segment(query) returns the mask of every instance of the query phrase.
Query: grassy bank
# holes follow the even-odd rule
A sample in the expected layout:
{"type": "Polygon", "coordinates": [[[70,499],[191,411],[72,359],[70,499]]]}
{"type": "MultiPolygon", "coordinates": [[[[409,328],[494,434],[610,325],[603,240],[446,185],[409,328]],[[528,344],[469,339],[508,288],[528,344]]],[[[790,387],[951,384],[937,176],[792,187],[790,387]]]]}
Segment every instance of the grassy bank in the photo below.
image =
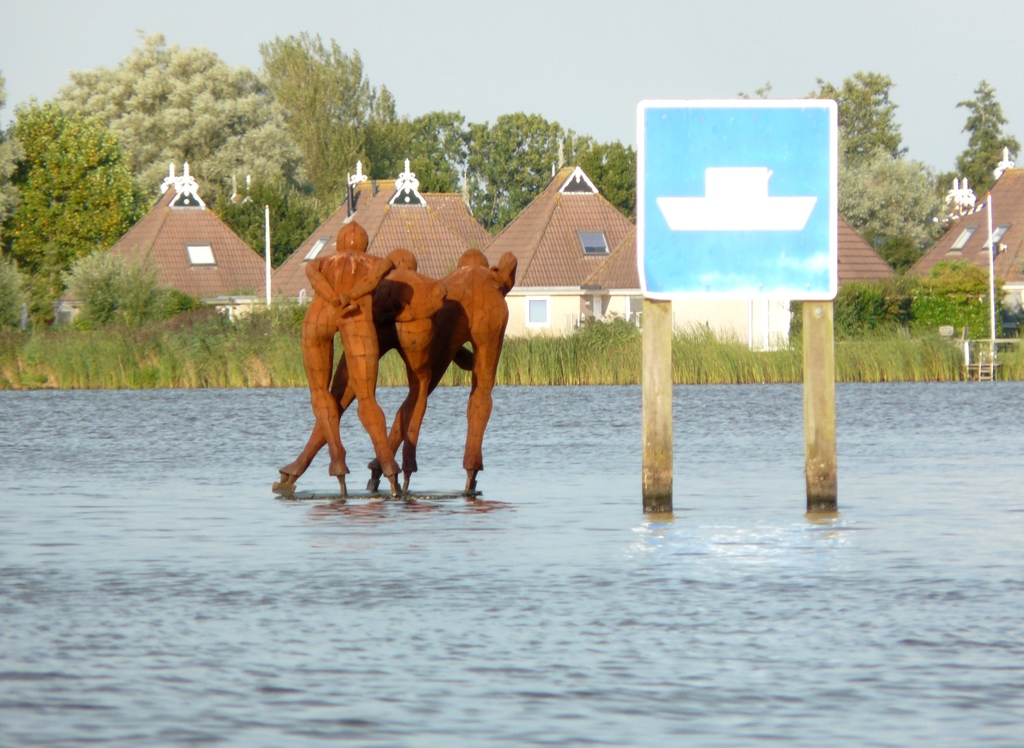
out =
{"type": "MultiPolygon", "coordinates": [[[[47,329],[28,334],[8,333],[0,337],[0,389],[81,388],[305,387],[299,340],[299,320],[293,313],[262,314],[233,323],[203,311],[144,328],[106,328],[97,330],[47,329]]],[[[592,325],[567,338],[507,339],[498,374],[500,384],[527,385],[635,384],[640,382],[641,353],[639,331],[626,324],[592,325]]],[[[963,379],[962,354],[958,347],[937,337],[920,338],[893,335],[871,339],[839,342],[836,346],[836,379],[842,382],[953,381],[963,379]]],[[[677,335],[673,342],[674,381],[681,384],[784,383],[801,381],[802,363],[799,345],[776,351],[752,351],[739,341],[720,340],[706,332],[677,335]]],[[[404,385],[406,373],[394,352],[381,361],[380,385],[404,385]]],[[[1001,357],[1000,379],[1024,379],[1024,351],[1001,357]]],[[[444,384],[469,384],[468,374],[451,369],[444,384]]]]}

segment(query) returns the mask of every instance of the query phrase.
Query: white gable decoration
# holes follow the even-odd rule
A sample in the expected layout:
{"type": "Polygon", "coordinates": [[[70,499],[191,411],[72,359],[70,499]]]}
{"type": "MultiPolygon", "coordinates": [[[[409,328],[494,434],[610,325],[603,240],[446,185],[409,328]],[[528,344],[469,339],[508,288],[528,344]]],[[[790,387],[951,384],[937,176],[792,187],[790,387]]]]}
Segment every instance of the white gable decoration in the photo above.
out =
{"type": "Polygon", "coordinates": [[[426,204],[424,199],[418,191],[419,183],[414,173],[410,169],[410,163],[409,159],[405,159],[405,170],[395,181],[396,192],[389,202],[389,205],[412,205],[425,206],[426,204]]]}
{"type": "Polygon", "coordinates": [[[598,190],[594,184],[578,165],[560,188],[559,192],[563,194],[599,194],[598,190]]]}
{"type": "Polygon", "coordinates": [[[169,166],[168,176],[163,181],[161,185],[161,194],[165,194],[169,188],[174,187],[176,194],[169,204],[170,207],[199,207],[205,209],[205,204],[198,195],[198,184],[190,174],[188,162],[183,163],[183,173],[181,177],[176,176],[173,161],[169,166]]]}

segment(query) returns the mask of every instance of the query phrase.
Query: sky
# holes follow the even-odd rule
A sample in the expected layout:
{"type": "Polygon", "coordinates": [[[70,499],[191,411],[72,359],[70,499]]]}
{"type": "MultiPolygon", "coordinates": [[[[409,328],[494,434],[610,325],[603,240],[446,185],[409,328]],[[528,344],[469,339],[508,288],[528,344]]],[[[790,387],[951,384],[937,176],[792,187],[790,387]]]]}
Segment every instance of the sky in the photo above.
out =
{"type": "Polygon", "coordinates": [[[908,156],[941,171],[951,170],[968,137],[962,131],[967,112],[955,104],[970,97],[982,78],[994,86],[1010,124],[1004,130],[1024,141],[1024,59],[1015,40],[1024,25],[1024,1],[986,0],[969,4],[953,0],[589,0],[520,0],[499,3],[492,0],[293,0],[289,2],[205,0],[199,3],[143,3],[136,0],[0,0],[0,74],[6,79],[7,105],[0,113],[0,126],[9,124],[15,107],[30,98],[47,101],[69,82],[68,71],[114,66],[139,44],[139,33],[163,33],[170,45],[207,47],[231,65],[260,69],[259,43],[305,31],[359,52],[371,85],[385,85],[395,96],[399,113],[415,116],[434,110],[458,110],[471,122],[493,121],[500,115],[520,111],[537,114],[600,140],[636,144],[636,105],[643,99],[733,98],[771,83],[771,97],[796,98],[815,90],[818,77],[837,84],[859,70],[888,74],[895,83],[893,94],[908,156]]]}

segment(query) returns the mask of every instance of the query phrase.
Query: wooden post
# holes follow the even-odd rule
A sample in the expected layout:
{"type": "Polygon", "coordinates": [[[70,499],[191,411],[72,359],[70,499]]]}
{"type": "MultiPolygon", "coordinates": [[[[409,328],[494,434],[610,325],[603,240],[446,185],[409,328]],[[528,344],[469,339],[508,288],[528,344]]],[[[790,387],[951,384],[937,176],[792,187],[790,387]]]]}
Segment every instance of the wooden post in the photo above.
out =
{"type": "Polygon", "coordinates": [[[837,461],[835,415],[835,377],[833,301],[803,303],[803,375],[805,450],[805,468],[808,512],[837,512],[837,461]]]}
{"type": "Polygon", "coordinates": [[[644,298],[642,312],[642,419],[643,440],[642,461],[643,511],[649,513],[672,512],[673,439],[672,426],[672,301],[658,301],[644,298]]]}

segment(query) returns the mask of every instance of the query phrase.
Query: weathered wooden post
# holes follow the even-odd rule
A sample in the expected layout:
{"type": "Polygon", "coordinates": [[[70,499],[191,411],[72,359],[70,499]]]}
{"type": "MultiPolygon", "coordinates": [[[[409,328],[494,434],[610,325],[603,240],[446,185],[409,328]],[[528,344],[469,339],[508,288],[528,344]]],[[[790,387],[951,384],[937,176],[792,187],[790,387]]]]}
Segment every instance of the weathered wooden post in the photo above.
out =
{"type": "Polygon", "coordinates": [[[644,298],[642,312],[642,426],[643,436],[642,469],[643,511],[649,513],[672,512],[673,451],[672,390],[672,302],[644,298]]]}
{"type": "Polygon", "coordinates": [[[803,386],[807,512],[837,512],[837,459],[835,405],[835,371],[833,301],[813,301],[803,303],[803,386]]]}

